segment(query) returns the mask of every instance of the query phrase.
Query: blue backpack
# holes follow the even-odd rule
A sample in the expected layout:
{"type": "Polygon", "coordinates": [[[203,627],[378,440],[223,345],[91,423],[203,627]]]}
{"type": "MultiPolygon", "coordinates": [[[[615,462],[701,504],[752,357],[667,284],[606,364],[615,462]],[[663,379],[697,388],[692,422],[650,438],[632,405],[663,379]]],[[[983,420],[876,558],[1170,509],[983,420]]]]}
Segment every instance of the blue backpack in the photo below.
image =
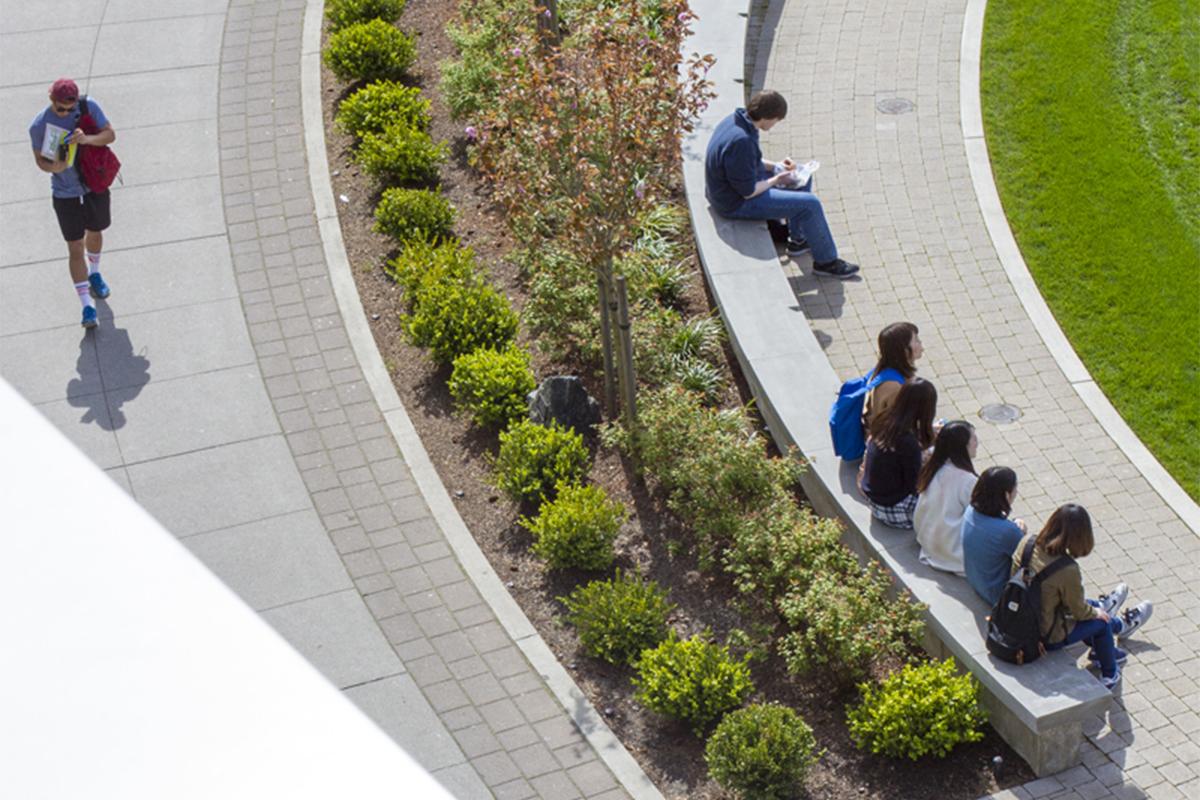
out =
{"type": "Polygon", "coordinates": [[[861,419],[867,393],[881,383],[890,380],[903,384],[905,380],[904,376],[894,369],[886,368],[876,377],[873,370],[864,376],[846,381],[842,386],[828,416],[834,452],[844,460],[851,461],[861,458],[865,451],[865,438],[861,419]]]}

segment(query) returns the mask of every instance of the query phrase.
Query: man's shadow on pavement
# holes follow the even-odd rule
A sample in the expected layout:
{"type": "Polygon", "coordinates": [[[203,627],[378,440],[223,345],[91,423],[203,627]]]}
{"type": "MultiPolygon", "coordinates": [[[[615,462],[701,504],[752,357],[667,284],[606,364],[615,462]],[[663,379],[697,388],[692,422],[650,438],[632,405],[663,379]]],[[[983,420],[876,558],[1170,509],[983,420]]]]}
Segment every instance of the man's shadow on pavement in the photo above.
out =
{"type": "Polygon", "coordinates": [[[80,342],[80,352],[76,366],[78,377],[69,380],[66,391],[68,402],[73,406],[87,409],[79,421],[83,423],[97,423],[102,429],[111,431],[124,427],[126,419],[121,407],[136,397],[150,380],[150,361],[143,355],[134,353],[132,342],[126,329],[116,327],[113,314],[107,303],[100,300],[97,304],[98,325],[95,329],[85,332],[80,342]]]}

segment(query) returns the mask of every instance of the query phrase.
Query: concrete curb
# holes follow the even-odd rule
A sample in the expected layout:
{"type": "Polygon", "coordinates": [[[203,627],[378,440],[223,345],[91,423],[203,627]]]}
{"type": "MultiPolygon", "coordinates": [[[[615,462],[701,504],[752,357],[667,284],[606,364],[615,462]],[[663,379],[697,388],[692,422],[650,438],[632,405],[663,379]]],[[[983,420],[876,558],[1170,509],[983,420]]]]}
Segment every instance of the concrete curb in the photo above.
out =
{"type": "Polygon", "coordinates": [[[391,381],[375,343],[361,303],[345,251],[326,156],[320,80],[320,43],[323,0],[306,0],[301,61],[304,134],[315,212],[332,284],[349,339],[371,391],[426,503],[462,566],[494,614],[620,784],[636,800],[662,800],[664,798],[555,657],[491,567],[463,521],[439,477],[391,381]]]}
{"type": "Polygon", "coordinates": [[[994,179],[983,128],[980,91],[981,48],[987,0],[967,0],[960,56],[960,97],[961,123],[972,182],[984,220],[1001,263],[1019,299],[1054,359],[1084,403],[1105,431],[1163,500],[1195,534],[1200,535],[1200,508],[1158,461],[1123,419],[1095,382],[1065,336],[1039,291],[1021,254],[1003,210],[994,179]]]}

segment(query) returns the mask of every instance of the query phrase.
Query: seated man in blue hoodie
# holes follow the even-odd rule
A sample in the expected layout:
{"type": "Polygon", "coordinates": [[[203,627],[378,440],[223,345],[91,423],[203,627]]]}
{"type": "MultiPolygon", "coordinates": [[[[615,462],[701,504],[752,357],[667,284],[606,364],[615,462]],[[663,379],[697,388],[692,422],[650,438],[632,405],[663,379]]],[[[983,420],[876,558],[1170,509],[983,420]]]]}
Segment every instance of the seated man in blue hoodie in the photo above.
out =
{"type": "Polygon", "coordinates": [[[744,109],[739,109],[718,124],[708,145],[706,156],[706,195],[715,210],[723,216],[739,219],[777,220],[787,218],[789,226],[788,254],[798,255],[811,248],[815,274],[845,279],[858,272],[860,268],[839,258],[820,201],[811,191],[811,178],[803,187],[779,188],[795,186],[792,171],[797,165],[788,157],[777,164],[763,159],[759,143],[759,131],[768,131],[787,115],[787,102],[778,92],[764,91],[755,94],[744,109]]]}

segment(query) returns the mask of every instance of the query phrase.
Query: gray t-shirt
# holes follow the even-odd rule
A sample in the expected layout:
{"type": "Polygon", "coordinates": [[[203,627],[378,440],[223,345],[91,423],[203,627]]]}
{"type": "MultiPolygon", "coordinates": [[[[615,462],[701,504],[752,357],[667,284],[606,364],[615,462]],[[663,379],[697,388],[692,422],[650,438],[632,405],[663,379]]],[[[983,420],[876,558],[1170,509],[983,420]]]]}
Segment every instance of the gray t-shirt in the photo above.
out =
{"type": "MultiPolygon", "coordinates": [[[[54,142],[69,134],[75,129],[82,114],[79,105],[66,115],[61,117],[55,114],[52,104],[35,116],[29,127],[30,141],[34,151],[52,157],[44,149],[51,150],[54,142]]],[[[57,197],[80,197],[88,192],[82,182],[77,169],[70,168],[51,175],[52,196],[57,197]]],[[[93,98],[88,96],[88,109],[98,129],[105,127],[109,123],[99,103],[93,98]]]]}

